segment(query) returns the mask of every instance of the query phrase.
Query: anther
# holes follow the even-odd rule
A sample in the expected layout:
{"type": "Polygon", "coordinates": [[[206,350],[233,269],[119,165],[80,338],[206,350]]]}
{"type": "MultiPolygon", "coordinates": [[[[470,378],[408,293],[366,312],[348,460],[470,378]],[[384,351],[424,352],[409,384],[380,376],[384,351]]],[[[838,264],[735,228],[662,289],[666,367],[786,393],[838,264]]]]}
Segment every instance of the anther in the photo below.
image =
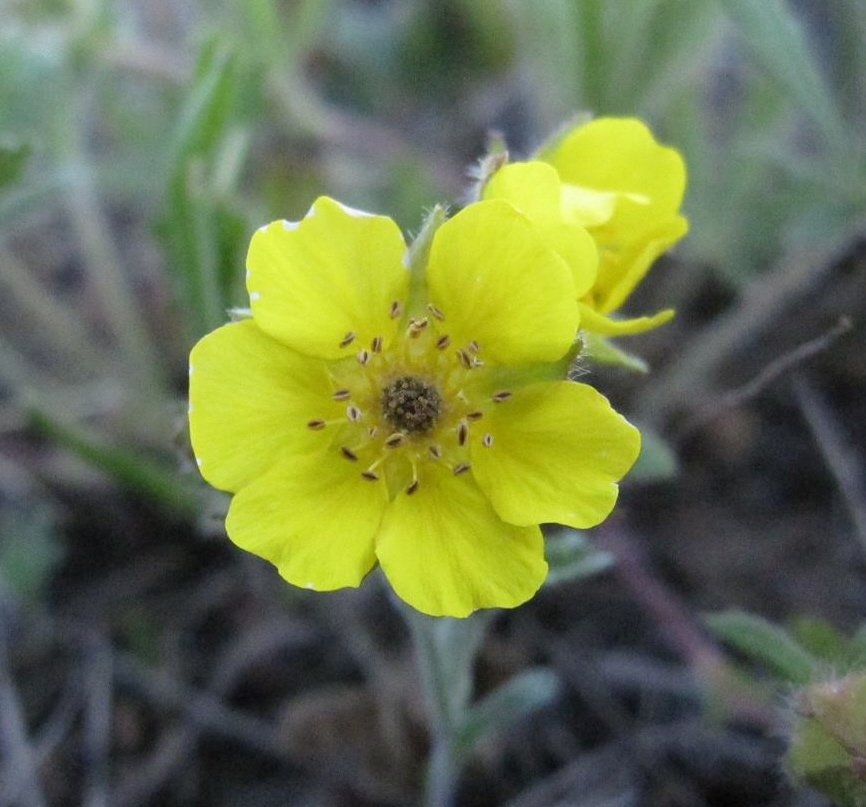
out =
{"type": "Polygon", "coordinates": [[[483,412],[475,410],[468,413],[465,416],[468,420],[473,421],[481,419],[483,416],[483,412]]]}
{"type": "Polygon", "coordinates": [[[379,481],[379,476],[374,470],[368,469],[359,474],[365,479],[371,481],[379,481]]]}
{"type": "Polygon", "coordinates": [[[427,317],[422,318],[418,320],[411,319],[409,324],[408,331],[409,338],[416,338],[427,328],[429,321],[427,317]]]}
{"type": "Polygon", "coordinates": [[[494,441],[493,435],[489,433],[485,433],[482,438],[482,445],[488,448],[492,446],[494,441]]]}
{"type": "Polygon", "coordinates": [[[332,398],[337,401],[348,400],[351,396],[351,391],[348,389],[342,388],[337,390],[332,394],[332,398]]]}
{"type": "Polygon", "coordinates": [[[507,390],[502,390],[493,394],[492,400],[497,403],[502,402],[512,396],[512,392],[507,390]]]}
{"type": "Polygon", "coordinates": [[[449,335],[445,334],[437,338],[436,344],[436,348],[440,350],[446,349],[450,344],[451,340],[449,335]]]}
{"type": "Polygon", "coordinates": [[[345,335],[339,344],[339,347],[345,347],[349,345],[353,342],[356,337],[356,332],[350,331],[345,335]]]}
{"type": "Polygon", "coordinates": [[[462,462],[453,467],[453,471],[454,475],[458,475],[470,470],[471,464],[467,462],[462,462]]]}
{"type": "Polygon", "coordinates": [[[372,339],[371,345],[371,349],[373,353],[380,353],[382,346],[382,341],[383,341],[381,336],[377,336],[372,339]]]}
{"type": "Polygon", "coordinates": [[[473,365],[473,357],[464,349],[458,349],[456,352],[459,360],[463,366],[467,369],[471,369],[473,365]]]}
{"type": "Polygon", "coordinates": [[[312,430],[320,430],[325,428],[326,424],[324,420],[320,419],[314,419],[307,422],[307,427],[312,430]]]}
{"type": "Polygon", "coordinates": [[[457,427],[457,436],[459,445],[461,446],[465,445],[469,435],[468,425],[462,420],[457,427]]]}
{"type": "Polygon", "coordinates": [[[349,448],[345,446],[341,446],[340,450],[343,456],[347,459],[351,461],[357,461],[358,458],[354,451],[349,448]]]}
{"type": "Polygon", "coordinates": [[[356,357],[358,361],[361,365],[366,365],[370,357],[370,353],[367,349],[363,349],[357,353],[356,357]]]}
{"type": "Polygon", "coordinates": [[[418,489],[419,483],[418,479],[414,479],[407,487],[405,490],[406,495],[411,495],[415,493],[418,489]]]}
{"type": "Polygon", "coordinates": [[[402,303],[398,300],[393,300],[390,306],[389,315],[391,319],[396,319],[400,317],[402,313],[402,303]]]}
{"type": "Polygon", "coordinates": [[[375,426],[371,426],[367,431],[368,435],[370,438],[374,438],[377,434],[379,429],[375,426]]]}
{"type": "Polygon", "coordinates": [[[468,342],[467,347],[468,350],[473,353],[479,353],[480,347],[477,342],[473,339],[468,342]]]}
{"type": "Polygon", "coordinates": [[[444,321],[445,317],[441,310],[432,303],[428,303],[427,308],[428,312],[435,318],[440,321],[444,321]]]}
{"type": "Polygon", "coordinates": [[[361,411],[358,407],[351,403],[346,410],[346,415],[349,420],[353,422],[356,422],[361,419],[362,415],[361,411]]]}
{"type": "Polygon", "coordinates": [[[432,459],[437,460],[441,459],[442,455],[442,450],[438,445],[432,444],[428,447],[428,451],[432,459]]]}
{"type": "Polygon", "coordinates": [[[384,442],[384,445],[388,448],[395,448],[400,446],[404,442],[405,436],[403,433],[397,432],[388,437],[384,442]]]}

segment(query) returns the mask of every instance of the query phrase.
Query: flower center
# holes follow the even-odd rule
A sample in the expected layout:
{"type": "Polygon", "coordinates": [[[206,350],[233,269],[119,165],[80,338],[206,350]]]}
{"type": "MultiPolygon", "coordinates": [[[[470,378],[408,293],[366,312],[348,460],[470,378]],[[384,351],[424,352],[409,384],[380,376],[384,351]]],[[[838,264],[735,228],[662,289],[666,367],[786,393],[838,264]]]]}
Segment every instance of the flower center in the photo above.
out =
{"type": "Polygon", "coordinates": [[[436,387],[417,376],[406,375],[398,378],[388,384],[382,391],[381,402],[383,416],[396,430],[409,434],[422,434],[431,431],[442,409],[442,398],[436,387]]]}

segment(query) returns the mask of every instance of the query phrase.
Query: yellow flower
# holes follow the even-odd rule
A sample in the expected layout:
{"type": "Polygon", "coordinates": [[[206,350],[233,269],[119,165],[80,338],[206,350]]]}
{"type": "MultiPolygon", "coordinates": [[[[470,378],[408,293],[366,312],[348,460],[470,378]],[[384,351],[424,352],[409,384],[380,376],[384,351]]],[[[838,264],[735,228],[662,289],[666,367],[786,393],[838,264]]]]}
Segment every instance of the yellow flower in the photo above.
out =
{"type": "Polygon", "coordinates": [[[464,616],[479,607],[514,607],[532,597],[547,574],[539,523],[552,521],[584,528],[604,520],[617,498],[617,481],[636,460],[640,434],[592,387],[560,379],[572,345],[577,314],[572,273],[520,213],[504,201],[478,202],[440,225],[431,239],[426,265],[407,269],[410,257],[397,226],[389,218],[360,213],[323,196],[300,223],[274,222],[252,236],[246,277],[253,317],[218,328],[195,345],[190,357],[190,422],[192,442],[202,475],[214,486],[234,493],[225,526],[238,546],[270,560],[288,582],[321,591],[357,585],[378,561],[396,593],[414,608],[432,615],[464,616]]]}
{"type": "Polygon", "coordinates": [[[658,144],[649,129],[640,120],[625,118],[599,118],[570,129],[541,150],[533,161],[507,164],[497,170],[482,189],[483,199],[506,198],[534,222],[570,265],[575,265],[564,247],[569,229],[586,227],[598,246],[600,258],[597,275],[587,289],[578,285],[581,328],[605,336],[632,334],[660,325],[673,317],[673,310],[631,319],[620,319],[610,316],[623,304],[655,260],[687,232],[687,220],[678,213],[685,187],[685,166],[677,150],[658,144]]]}

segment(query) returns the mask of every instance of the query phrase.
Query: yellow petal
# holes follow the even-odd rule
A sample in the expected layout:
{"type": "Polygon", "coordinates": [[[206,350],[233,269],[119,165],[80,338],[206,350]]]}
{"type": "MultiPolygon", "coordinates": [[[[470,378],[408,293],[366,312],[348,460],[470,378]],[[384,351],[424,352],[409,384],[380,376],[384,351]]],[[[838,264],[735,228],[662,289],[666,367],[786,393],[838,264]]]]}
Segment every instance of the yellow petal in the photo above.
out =
{"type": "MultiPolygon", "coordinates": [[[[577,297],[583,296],[595,283],[598,263],[597,249],[591,235],[584,229],[588,222],[579,220],[574,214],[564,218],[563,194],[567,191],[561,187],[558,175],[553,167],[541,161],[508,163],[497,171],[485,186],[483,195],[485,199],[505,199],[530,220],[546,243],[556,251],[571,268],[577,297]]],[[[613,211],[613,195],[608,206],[608,219],[613,211]]]]}
{"type": "Polygon", "coordinates": [[[651,316],[644,316],[633,318],[615,319],[599,313],[589,306],[581,303],[581,329],[604,336],[620,336],[637,334],[657,327],[671,320],[675,314],[674,309],[666,309],[651,316]]]}
{"type": "Polygon", "coordinates": [[[234,492],[263,472],[288,450],[303,451],[321,443],[324,438],[306,427],[308,420],[330,416],[335,403],[331,400],[332,388],[323,362],[299,354],[263,333],[251,319],[223,326],[202,338],[190,354],[190,429],[192,445],[203,477],[217,488],[234,492]]]}
{"type": "Polygon", "coordinates": [[[656,260],[684,235],[688,228],[687,220],[680,216],[675,216],[659,222],[637,235],[619,251],[613,255],[602,251],[602,261],[597,281],[592,293],[596,309],[602,313],[608,313],[619,308],[646,274],[656,260]]]}
{"type": "Polygon", "coordinates": [[[604,224],[610,220],[614,213],[619,194],[609,191],[600,191],[565,183],[561,189],[561,205],[563,216],[568,220],[586,227],[595,227],[604,224]]]}
{"type": "Polygon", "coordinates": [[[562,182],[599,191],[611,191],[641,199],[642,203],[619,204],[615,217],[619,228],[629,231],[642,228],[646,222],[669,216],[677,212],[682,201],[686,178],[684,162],[677,150],[659,144],[643,122],[632,118],[598,118],[576,128],[542,156],[558,170],[562,182]]]}
{"type": "Polygon", "coordinates": [[[483,199],[504,199],[520,210],[524,215],[536,224],[546,219],[560,217],[561,186],[558,174],[551,165],[538,161],[507,163],[494,173],[483,189],[483,199]]]}
{"type": "Polygon", "coordinates": [[[387,493],[384,483],[374,483],[361,478],[355,465],[332,450],[313,454],[291,455],[236,494],[231,503],[226,522],[227,534],[238,546],[273,563],[283,578],[294,585],[319,590],[331,590],[348,586],[357,586],[375,563],[374,538],[387,502],[387,493]]]}
{"type": "Polygon", "coordinates": [[[510,608],[521,604],[533,596],[546,576],[547,565],[544,559],[542,536],[538,526],[516,527],[499,519],[469,473],[456,476],[445,465],[432,463],[424,469],[418,490],[412,495],[400,494],[389,506],[383,519],[376,545],[376,553],[385,574],[398,596],[417,610],[435,616],[464,617],[476,609],[495,607],[510,608]]]}
{"type": "Polygon", "coordinates": [[[472,442],[472,468],[480,487],[489,497],[496,511],[506,522],[523,525],[552,522],[583,528],[598,524],[609,514],[617,498],[617,482],[633,464],[639,452],[640,436],[636,429],[611,408],[606,398],[589,385],[561,381],[536,384],[515,392],[510,398],[488,409],[478,426],[491,437],[486,446],[481,439],[472,442]]]}
{"type": "Polygon", "coordinates": [[[396,332],[397,321],[390,315],[392,302],[405,300],[408,284],[408,272],[403,264],[405,245],[398,227],[391,219],[354,211],[327,197],[319,197],[301,223],[274,222],[254,233],[247,259],[247,286],[254,318],[262,329],[287,345],[309,355],[331,359],[369,347],[374,337],[381,337],[385,346],[396,332]]]}
{"type": "Polygon", "coordinates": [[[480,358],[494,363],[511,364],[557,360],[572,344],[578,320],[574,281],[569,266],[543,240],[527,219],[510,204],[502,200],[489,200],[470,205],[440,227],[434,237],[427,269],[427,280],[431,300],[446,318],[440,329],[450,335],[452,344],[463,346],[474,339],[481,348],[480,358]]]}

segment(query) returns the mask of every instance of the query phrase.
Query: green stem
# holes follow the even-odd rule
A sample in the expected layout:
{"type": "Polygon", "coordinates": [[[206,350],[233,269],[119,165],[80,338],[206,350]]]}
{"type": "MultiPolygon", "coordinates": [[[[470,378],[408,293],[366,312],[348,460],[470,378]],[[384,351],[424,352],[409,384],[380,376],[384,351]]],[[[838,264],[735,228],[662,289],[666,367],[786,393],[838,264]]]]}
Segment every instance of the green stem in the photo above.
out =
{"type": "Polygon", "coordinates": [[[426,782],[424,804],[428,807],[451,807],[463,762],[458,734],[467,714],[472,694],[474,662],[491,616],[486,612],[479,612],[465,619],[439,618],[427,616],[403,605],[400,610],[410,630],[430,725],[431,749],[426,782]]]}

